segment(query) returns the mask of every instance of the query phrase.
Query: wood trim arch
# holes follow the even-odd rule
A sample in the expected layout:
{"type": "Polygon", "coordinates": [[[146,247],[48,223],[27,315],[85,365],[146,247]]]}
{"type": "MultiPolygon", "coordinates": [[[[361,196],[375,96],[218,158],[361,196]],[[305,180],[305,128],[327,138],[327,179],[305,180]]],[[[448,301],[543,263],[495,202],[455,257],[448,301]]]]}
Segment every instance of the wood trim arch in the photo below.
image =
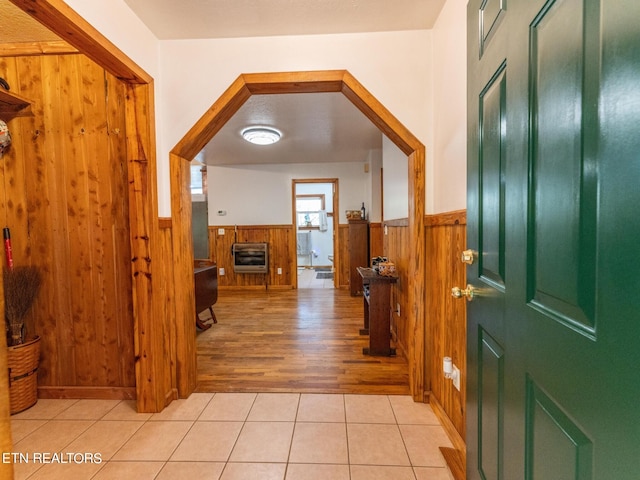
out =
{"type": "MultiPolygon", "coordinates": [[[[412,281],[409,287],[408,300],[411,309],[407,318],[412,344],[408,346],[409,380],[413,398],[417,401],[424,400],[424,348],[425,310],[423,299],[425,284],[425,253],[424,230],[425,200],[425,146],[346,70],[241,74],[203,115],[170,152],[171,200],[172,216],[174,220],[173,242],[174,253],[180,256],[175,262],[175,287],[193,285],[193,256],[191,242],[191,221],[190,200],[188,192],[189,163],[237,111],[251,95],[264,94],[341,92],[404,153],[408,156],[409,184],[409,234],[412,245],[408,276],[412,281]]],[[[195,327],[193,320],[195,313],[193,290],[183,287],[184,291],[176,292],[176,310],[183,313],[178,320],[178,358],[182,360],[178,366],[178,389],[180,396],[187,396],[196,389],[195,327]]]]}

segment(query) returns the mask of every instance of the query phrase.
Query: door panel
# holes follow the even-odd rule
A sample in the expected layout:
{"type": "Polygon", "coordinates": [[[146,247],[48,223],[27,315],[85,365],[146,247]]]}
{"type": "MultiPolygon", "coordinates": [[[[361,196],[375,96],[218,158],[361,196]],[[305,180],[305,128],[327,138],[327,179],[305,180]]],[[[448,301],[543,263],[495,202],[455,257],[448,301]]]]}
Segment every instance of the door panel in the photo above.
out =
{"type": "Polygon", "coordinates": [[[526,470],[525,479],[530,480],[588,480],[592,478],[592,471],[591,466],[593,462],[592,450],[593,446],[591,441],[587,436],[562,410],[555,402],[540,389],[532,379],[527,378],[527,406],[526,419],[528,436],[527,440],[526,463],[526,470]]]}
{"type": "Polygon", "coordinates": [[[585,8],[582,0],[548,1],[530,28],[531,110],[532,114],[530,156],[531,164],[529,226],[529,299],[535,308],[554,319],[591,337],[595,335],[595,239],[597,184],[597,171],[594,164],[596,156],[594,140],[597,136],[597,123],[591,119],[597,118],[597,89],[586,87],[599,84],[597,62],[593,61],[588,69],[584,58],[600,58],[598,44],[591,47],[594,51],[588,51],[588,39],[598,38],[599,11],[593,8],[589,10],[589,29],[585,28],[585,8]]]}
{"type": "Polygon", "coordinates": [[[478,434],[480,441],[478,460],[478,469],[485,480],[502,478],[502,457],[504,437],[503,433],[504,413],[504,349],[485,331],[481,329],[480,334],[478,373],[478,383],[479,387],[478,398],[478,434]]]}
{"type": "Polygon", "coordinates": [[[467,453],[468,480],[630,480],[638,478],[640,467],[640,374],[640,256],[634,254],[640,234],[637,209],[640,204],[640,41],[640,2],[635,0],[470,0],[468,11],[468,248],[477,251],[477,261],[467,268],[467,278],[479,294],[468,304],[467,453]]]}
{"type": "Polygon", "coordinates": [[[479,248],[480,276],[498,289],[504,290],[505,257],[504,253],[505,217],[504,188],[504,174],[505,162],[504,155],[506,90],[506,65],[503,63],[480,94],[479,106],[480,142],[479,150],[480,178],[479,193],[480,197],[479,220],[480,229],[479,248]]]}

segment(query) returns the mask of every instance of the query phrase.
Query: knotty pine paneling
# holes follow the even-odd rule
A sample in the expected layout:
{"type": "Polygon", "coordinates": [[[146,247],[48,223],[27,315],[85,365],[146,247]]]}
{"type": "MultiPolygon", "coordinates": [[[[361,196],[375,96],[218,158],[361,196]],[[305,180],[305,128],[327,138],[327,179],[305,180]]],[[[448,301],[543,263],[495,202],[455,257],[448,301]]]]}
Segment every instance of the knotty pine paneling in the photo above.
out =
{"type": "Polygon", "coordinates": [[[218,282],[219,288],[231,287],[254,288],[282,288],[289,289],[294,287],[295,271],[295,251],[293,226],[287,225],[273,225],[241,226],[218,225],[209,227],[210,259],[217,263],[218,269],[224,268],[224,275],[218,275],[218,282]],[[269,243],[269,269],[267,274],[235,273],[233,267],[232,245],[237,242],[269,243]],[[278,268],[282,268],[282,274],[277,273],[278,268]]]}
{"type": "Polygon", "coordinates": [[[405,221],[393,221],[391,222],[383,222],[387,229],[387,235],[384,236],[384,254],[389,260],[395,264],[399,279],[397,283],[393,285],[391,293],[392,294],[391,303],[393,312],[391,315],[391,329],[398,348],[405,357],[408,353],[408,348],[412,343],[410,336],[414,334],[408,327],[405,314],[409,311],[408,298],[409,279],[408,274],[408,265],[411,245],[409,235],[408,223],[405,221]],[[397,312],[398,303],[400,306],[400,316],[397,312]]]}
{"type": "Polygon", "coordinates": [[[338,288],[346,289],[350,289],[350,276],[349,253],[349,231],[348,224],[338,224],[338,234],[339,240],[338,244],[340,263],[335,267],[339,269],[339,283],[338,288]]]}
{"type": "Polygon", "coordinates": [[[125,136],[125,90],[123,84],[84,55],[59,55],[0,58],[0,76],[6,78],[16,92],[32,101],[33,116],[13,119],[10,123],[14,143],[3,159],[1,170],[3,193],[0,197],[0,214],[11,229],[15,265],[34,264],[43,268],[43,284],[38,300],[27,321],[27,329],[42,336],[42,356],[38,376],[44,392],[49,387],[107,387],[105,395],[118,396],[120,387],[127,397],[135,385],[133,316],[127,166],[125,136]]]}
{"type": "Polygon", "coordinates": [[[161,322],[166,333],[163,337],[163,350],[165,354],[163,358],[163,368],[162,389],[165,393],[165,405],[178,398],[177,373],[176,366],[178,364],[177,351],[176,323],[172,320],[176,317],[176,295],[175,282],[173,282],[173,266],[174,262],[172,230],[172,222],[170,218],[159,218],[159,241],[162,261],[159,267],[164,270],[161,274],[162,281],[159,286],[161,291],[156,301],[163,305],[164,314],[157,320],[161,322]]]}
{"type": "Polygon", "coordinates": [[[382,223],[369,223],[369,247],[370,257],[374,258],[378,256],[384,256],[384,229],[382,223]]]}
{"type": "Polygon", "coordinates": [[[460,443],[464,442],[465,434],[466,368],[466,300],[454,299],[451,295],[451,287],[466,285],[466,269],[459,256],[466,246],[466,212],[460,211],[428,216],[426,220],[426,270],[427,274],[425,295],[426,315],[425,343],[426,347],[425,369],[426,387],[454,427],[460,443]],[[451,380],[445,379],[442,370],[442,358],[449,355],[461,372],[461,391],[455,390],[451,380]]]}

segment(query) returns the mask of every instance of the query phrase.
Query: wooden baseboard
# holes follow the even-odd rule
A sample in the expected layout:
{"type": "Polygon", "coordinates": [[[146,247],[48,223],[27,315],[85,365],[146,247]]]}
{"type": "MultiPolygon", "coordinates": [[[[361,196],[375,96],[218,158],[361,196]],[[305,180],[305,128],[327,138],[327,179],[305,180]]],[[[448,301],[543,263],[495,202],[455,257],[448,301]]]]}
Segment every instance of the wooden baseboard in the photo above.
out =
{"type": "Polygon", "coordinates": [[[466,480],[466,476],[465,465],[463,458],[463,456],[460,451],[453,448],[441,447],[440,446],[440,450],[446,462],[448,467],[452,474],[455,480],[466,480]]]}
{"type": "Polygon", "coordinates": [[[92,387],[70,386],[38,386],[38,398],[55,399],[91,399],[136,400],[136,391],[135,387],[92,387]]]}
{"type": "Polygon", "coordinates": [[[294,286],[290,285],[268,285],[267,288],[267,290],[292,290],[294,286]]]}
{"type": "Polygon", "coordinates": [[[238,286],[234,285],[224,286],[219,285],[218,288],[219,291],[225,290],[228,291],[266,291],[268,285],[258,285],[238,286]]]}
{"type": "MultiPolygon", "coordinates": [[[[455,458],[455,462],[461,463],[463,467],[462,469],[463,475],[462,477],[455,477],[455,480],[464,480],[465,476],[466,454],[466,444],[464,439],[456,429],[444,410],[442,406],[434,396],[430,394],[429,399],[429,403],[444,429],[453,445],[456,454],[459,458],[455,458]]],[[[454,468],[458,468],[454,465],[449,465],[449,460],[447,460],[447,464],[454,475],[455,476],[454,468]]],[[[454,459],[453,452],[446,452],[450,459],[454,459]]],[[[448,459],[446,455],[444,459],[448,459]]]]}

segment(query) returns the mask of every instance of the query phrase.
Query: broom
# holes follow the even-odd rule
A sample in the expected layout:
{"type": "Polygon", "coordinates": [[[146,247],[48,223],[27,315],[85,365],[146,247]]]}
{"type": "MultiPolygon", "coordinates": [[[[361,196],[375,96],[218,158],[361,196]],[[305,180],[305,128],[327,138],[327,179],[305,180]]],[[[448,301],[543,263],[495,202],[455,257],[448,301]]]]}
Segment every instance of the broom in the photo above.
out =
{"type": "Polygon", "coordinates": [[[35,301],[41,282],[41,275],[38,267],[32,266],[21,266],[11,269],[5,268],[3,273],[5,308],[5,314],[7,325],[9,332],[8,343],[10,347],[24,343],[24,320],[29,310],[35,301]]]}

